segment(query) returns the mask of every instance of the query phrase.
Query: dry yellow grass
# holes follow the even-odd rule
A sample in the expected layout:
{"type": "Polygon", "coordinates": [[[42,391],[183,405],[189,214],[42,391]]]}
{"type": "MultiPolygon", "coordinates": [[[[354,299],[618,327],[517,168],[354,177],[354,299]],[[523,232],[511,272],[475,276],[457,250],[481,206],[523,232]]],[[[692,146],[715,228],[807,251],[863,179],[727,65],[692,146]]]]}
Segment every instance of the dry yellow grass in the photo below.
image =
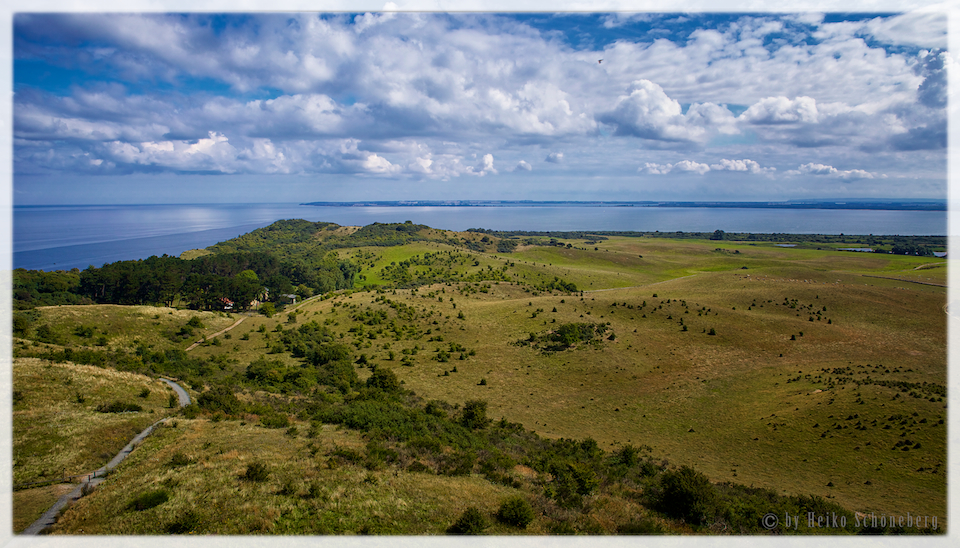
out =
{"type": "MultiPolygon", "coordinates": [[[[356,534],[362,532],[377,534],[442,534],[467,506],[476,506],[492,516],[500,500],[518,492],[514,489],[493,485],[478,477],[449,477],[403,472],[391,467],[373,472],[351,464],[338,464],[326,454],[336,447],[360,447],[364,443],[355,433],[324,427],[313,440],[234,421],[178,420],[155,432],[92,494],[82,499],[63,515],[54,530],[54,534],[163,534],[192,511],[199,534],[356,534]],[[131,501],[142,493],[164,488],[170,499],[149,510],[137,511],[130,508],[131,501]],[[269,475],[266,481],[256,482],[241,478],[252,462],[266,463],[269,475]],[[189,464],[174,467],[170,462],[176,452],[192,460],[189,464]],[[310,484],[316,484],[314,496],[309,496],[310,484]]],[[[502,533],[512,532],[502,527],[502,533]]]]}
{"type": "Polygon", "coordinates": [[[169,387],[157,380],[137,374],[68,363],[55,363],[33,358],[15,358],[13,368],[14,389],[21,399],[13,409],[13,479],[15,484],[46,480],[91,472],[111,459],[136,433],[171,411],[168,407],[169,387]],[[95,407],[117,401],[141,405],[143,412],[125,413],[99,413],[95,407]],[[147,398],[138,397],[145,388],[151,392],[147,398]],[[78,402],[78,393],[84,401],[78,402]]]}

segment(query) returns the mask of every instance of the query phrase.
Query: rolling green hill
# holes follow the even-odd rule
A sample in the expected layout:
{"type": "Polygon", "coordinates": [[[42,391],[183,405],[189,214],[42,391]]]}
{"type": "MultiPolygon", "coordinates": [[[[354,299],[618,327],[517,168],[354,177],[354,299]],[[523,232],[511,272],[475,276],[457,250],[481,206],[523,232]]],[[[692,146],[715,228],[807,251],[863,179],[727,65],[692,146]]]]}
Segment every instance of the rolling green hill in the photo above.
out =
{"type": "MultiPolygon", "coordinates": [[[[862,514],[937,516],[941,534],[946,521],[946,262],[923,256],[838,251],[846,242],[797,235],[793,249],[757,238],[738,240],[642,235],[457,233],[406,223],[363,228],[288,220],[206,249],[205,254],[275,253],[277,260],[350,264],[353,288],[321,293],[295,305],[275,303],[276,314],[186,311],[160,307],[63,304],[24,310],[15,341],[15,389],[26,394],[38,388],[24,368],[92,366],[146,376],[175,375],[198,392],[197,404],[185,409],[178,425],[153,436],[110,479],[64,514],[54,533],[151,534],[173,533],[436,534],[458,530],[502,534],[765,534],[762,517],[839,512],[850,520],[845,529],[775,528],[782,534],[918,533],[918,529],[864,528],[862,514]],[[533,517],[521,528],[508,517],[529,507],[533,517]]],[[[14,453],[39,434],[38,426],[15,422],[14,453]]]]}

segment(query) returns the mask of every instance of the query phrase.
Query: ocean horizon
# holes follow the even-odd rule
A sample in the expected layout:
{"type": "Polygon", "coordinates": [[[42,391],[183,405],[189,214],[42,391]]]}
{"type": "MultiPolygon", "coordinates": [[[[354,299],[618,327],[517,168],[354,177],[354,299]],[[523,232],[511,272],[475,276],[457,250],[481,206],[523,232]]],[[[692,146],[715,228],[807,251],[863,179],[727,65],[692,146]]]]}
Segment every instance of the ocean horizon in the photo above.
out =
{"type": "Polygon", "coordinates": [[[812,209],[712,207],[586,207],[582,204],[549,205],[545,204],[496,207],[417,205],[395,206],[315,206],[290,203],[286,204],[173,204],[13,206],[13,267],[37,270],[66,270],[166,254],[176,256],[189,249],[203,248],[284,219],[334,222],[341,225],[362,226],[377,222],[404,222],[408,220],[435,228],[460,231],[475,228],[511,231],[597,231],[724,232],[877,235],[947,235],[947,211],[812,209]]]}

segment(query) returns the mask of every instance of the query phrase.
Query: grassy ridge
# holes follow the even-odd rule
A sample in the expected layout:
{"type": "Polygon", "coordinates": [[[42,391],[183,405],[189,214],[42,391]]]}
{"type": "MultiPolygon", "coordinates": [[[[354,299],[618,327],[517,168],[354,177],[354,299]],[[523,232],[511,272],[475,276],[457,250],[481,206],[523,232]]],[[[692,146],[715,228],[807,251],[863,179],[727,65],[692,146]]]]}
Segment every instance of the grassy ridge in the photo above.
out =
{"type": "Polygon", "coordinates": [[[30,525],[63,494],[64,488],[29,485],[45,482],[59,483],[61,478],[92,472],[107,462],[123,448],[131,438],[147,426],[175,410],[169,407],[170,388],[160,381],[139,375],[89,366],[51,362],[29,358],[18,358],[14,364],[13,451],[13,481],[18,490],[14,492],[14,528],[18,531],[30,525]],[[107,406],[115,401],[140,406],[142,411],[123,413],[104,413],[97,410],[98,406],[107,406]]]}

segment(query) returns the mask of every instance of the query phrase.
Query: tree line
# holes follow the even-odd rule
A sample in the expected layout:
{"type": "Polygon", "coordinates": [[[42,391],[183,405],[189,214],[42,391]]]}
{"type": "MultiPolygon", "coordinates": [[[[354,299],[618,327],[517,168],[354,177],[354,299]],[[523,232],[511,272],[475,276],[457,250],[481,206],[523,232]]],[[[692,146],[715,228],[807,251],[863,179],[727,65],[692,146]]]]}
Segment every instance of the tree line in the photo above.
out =
{"type": "Polygon", "coordinates": [[[141,260],[120,261],[82,270],[47,272],[18,269],[14,271],[13,295],[16,309],[25,309],[37,306],[64,304],[157,304],[172,306],[178,301],[189,308],[203,310],[224,308],[224,299],[234,302],[234,309],[246,309],[253,300],[275,300],[282,294],[296,294],[302,297],[352,287],[358,267],[348,260],[342,260],[332,253],[295,260],[281,260],[272,254],[264,252],[234,252],[203,256],[189,261],[165,255],[141,260]]]}

